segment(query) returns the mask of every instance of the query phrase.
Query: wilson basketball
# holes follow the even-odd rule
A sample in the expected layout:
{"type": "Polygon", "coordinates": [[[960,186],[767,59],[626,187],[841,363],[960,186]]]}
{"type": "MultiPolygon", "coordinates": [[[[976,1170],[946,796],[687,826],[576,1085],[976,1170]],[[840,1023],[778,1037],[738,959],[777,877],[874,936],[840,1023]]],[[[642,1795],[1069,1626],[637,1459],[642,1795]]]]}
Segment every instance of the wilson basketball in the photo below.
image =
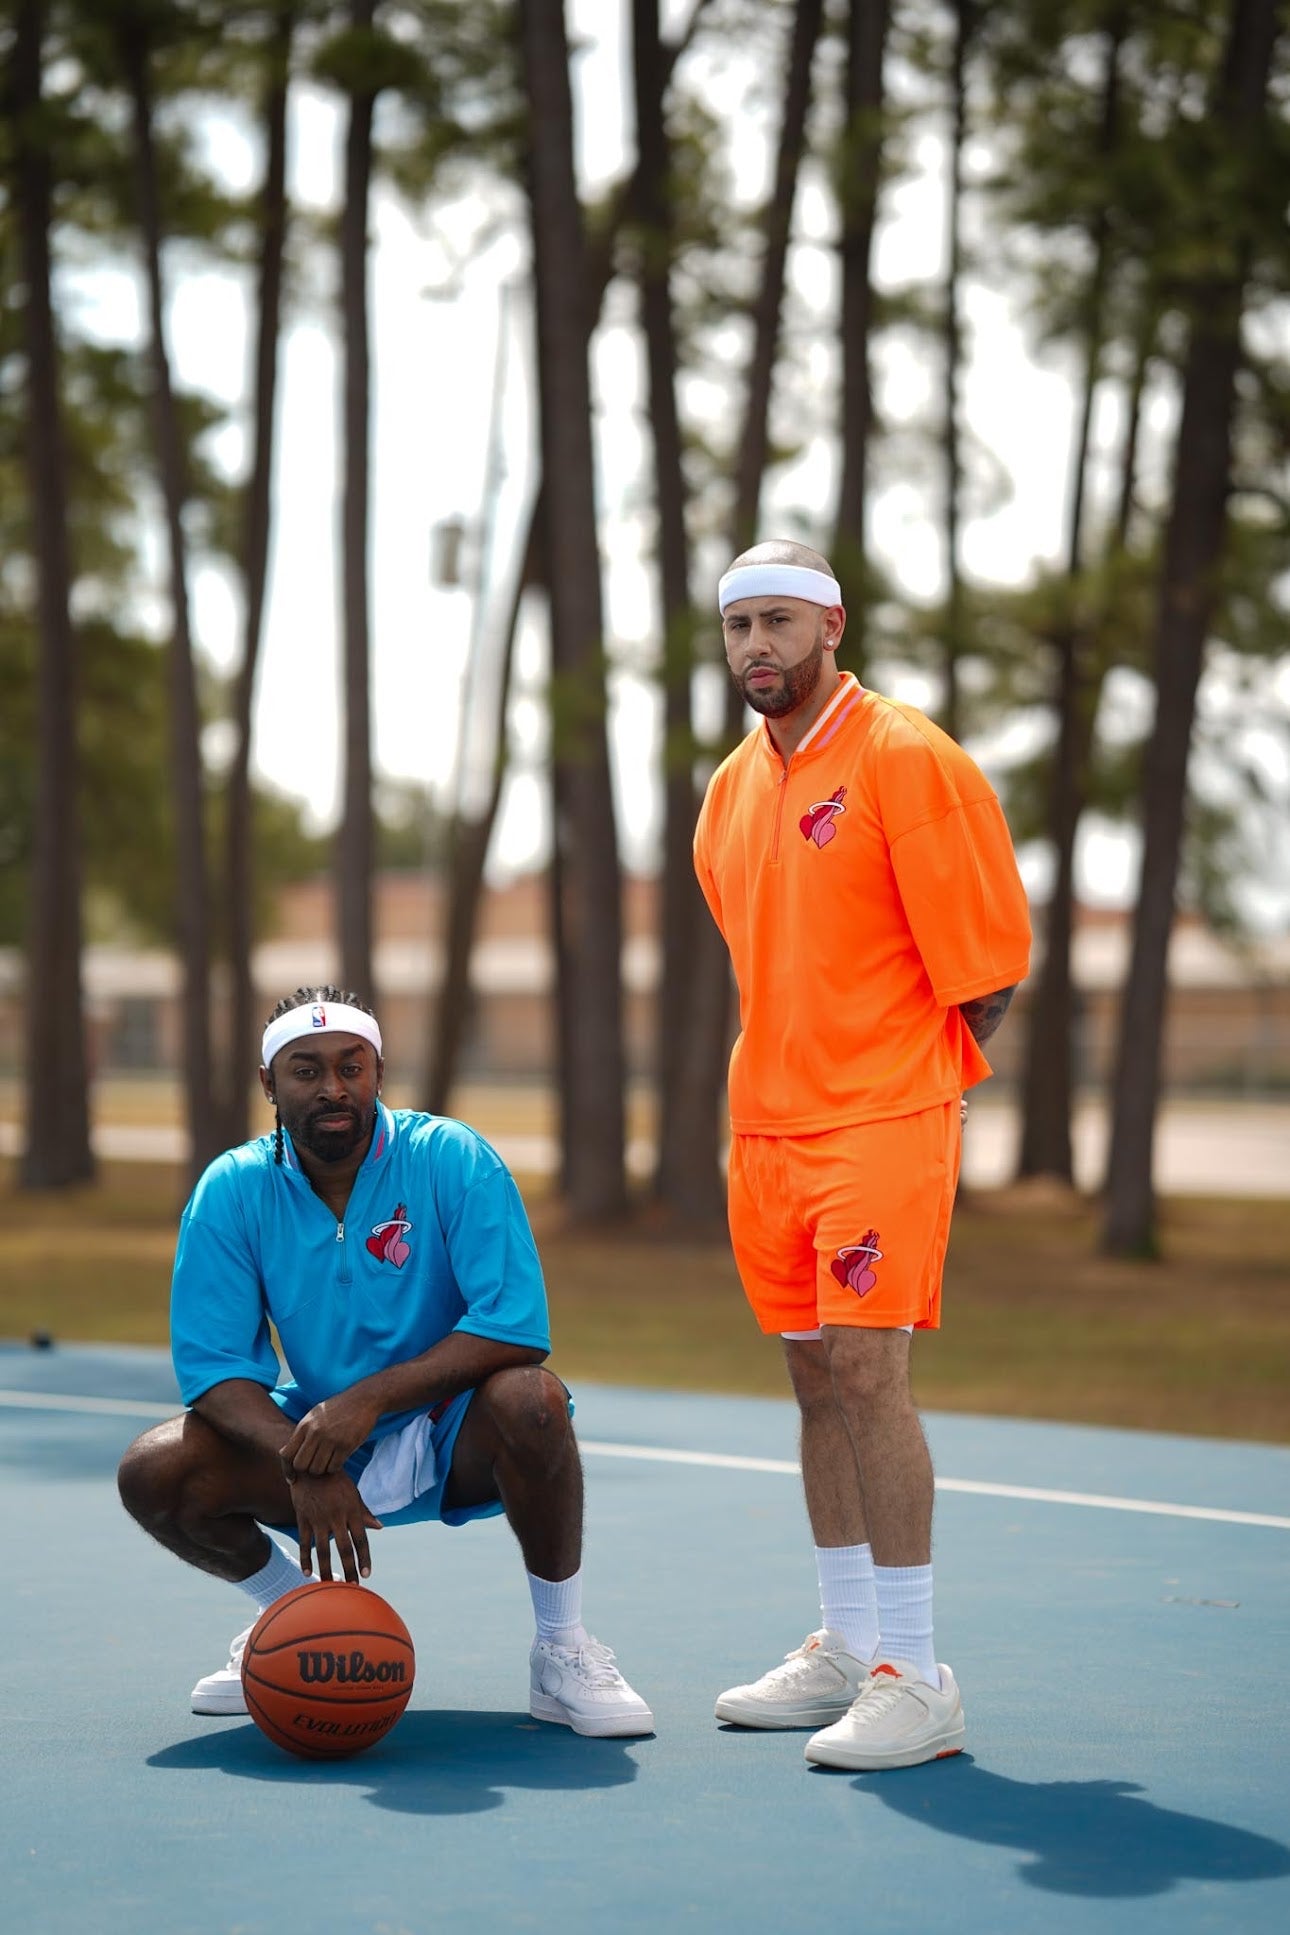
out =
{"type": "Polygon", "coordinates": [[[387,1736],[407,1706],[414,1683],[414,1651],[408,1628],[388,1602],[366,1587],[340,1582],[312,1581],[290,1592],[261,1615],[246,1643],[240,1672],[249,1713],[263,1733],[284,1750],[309,1758],[341,1757],[363,1752],[387,1736]]]}

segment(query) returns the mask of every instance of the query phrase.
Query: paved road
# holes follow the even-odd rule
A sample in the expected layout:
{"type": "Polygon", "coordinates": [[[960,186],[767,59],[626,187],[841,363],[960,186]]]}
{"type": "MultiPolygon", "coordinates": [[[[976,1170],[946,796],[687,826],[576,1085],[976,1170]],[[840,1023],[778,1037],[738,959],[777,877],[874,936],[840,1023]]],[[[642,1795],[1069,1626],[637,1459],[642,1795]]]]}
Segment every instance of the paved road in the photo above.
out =
{"type": "MultiPolygon", "coordinates": [[[[1162,1193],[1270,1197],[1290,1194],[1290,1103],[1195,1102],[1181,1101],[1165,1104],[1157,1128],[1156,1183],[1162,1193]]],[[[1017,1140],[1017,1116],[1007,1105],[978,1101],[971,1109],[964,1147],[963,1179],[975,1188],[995,1187],[1010,1181],[1017,1140]]],[[[104,1160],[181,1161],[187,1146],[184,1132],[168,1125],[103,1124],[94,1133],[95,1150],[104,1160]]],[[[1096,1102],[1078,1108],[1074,1128],[1076,1175],[1080,1187],[1092,1190],[1100,1186],[1108,1137],[1105,1113],[1096,1102]]],[[[502,1157],[520,1174],[549,1175],[555,1167],[556,1149],[550,1136],[504,1133],[491,1138],[502,1157]]],[[[648,1174],[652,1162],[649,1142],[639,1138],[629,1145],[628,1162],[634,1174],[648,1174]]],[[[14,1122],[0,1122],[0,1154],[11,1155],[19,1151],[19,1130],[14,1122]]],[[[490,1127],[482,1115],[475,1124],[487,1135],[490,1127]]]]}

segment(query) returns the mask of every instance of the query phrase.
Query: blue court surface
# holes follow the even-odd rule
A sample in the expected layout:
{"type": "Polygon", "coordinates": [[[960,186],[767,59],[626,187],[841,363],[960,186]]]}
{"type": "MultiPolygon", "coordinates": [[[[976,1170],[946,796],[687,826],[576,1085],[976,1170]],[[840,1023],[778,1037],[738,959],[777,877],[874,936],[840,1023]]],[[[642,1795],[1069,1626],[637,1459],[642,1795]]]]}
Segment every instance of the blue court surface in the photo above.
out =
{"type": "Polygon", "coordinates": [[[4,1726],[3,1925],[18,1935],[284,1935],[422,1935],[426,1931],[682,1929],[768,1931],[1256,1931],[1290,1927],[1290,1449],[947,1415],[926,1420],[938,1471],[937,1643],[964,1687],[969,1751],[923,1768],[866,1776],[807,1769],[801,1733],[745,1734],[713,1722],[714,1695],[773,1663],[819,1621],[790,1404],[589,1386],[575,1392],[588,1481],[587,1618],[657,1713],[657,1736],[632,1742],[589,1741],[527,1718],[528,1601],[519,1554],[503,1521],[377,1534],[372,1584],[402,1611],[419,1649],[414,1700],[391,1737],[365,1756],[325,1766],[285,1756],[245,1720],[193,1717],[187,1692],[248,1618],[241,1594],[180,1565],[129,1524],[114,1495],[114,1464],[133,1434],[176,1406],[168,1359],[154,1351],[0,1348],[0,1502],[8,1529],[0,1647],[4,1726]]]}

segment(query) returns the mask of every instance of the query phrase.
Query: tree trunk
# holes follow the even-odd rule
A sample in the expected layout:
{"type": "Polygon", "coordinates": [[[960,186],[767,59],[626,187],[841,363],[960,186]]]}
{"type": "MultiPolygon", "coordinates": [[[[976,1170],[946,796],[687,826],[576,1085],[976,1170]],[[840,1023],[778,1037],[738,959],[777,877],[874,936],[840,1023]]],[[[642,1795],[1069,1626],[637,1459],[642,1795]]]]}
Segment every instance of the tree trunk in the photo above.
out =
{"type": "Polygon", "coordinates": [[[615,1217],[626,1207],[620,881],[607,734],[602,615],[591,426],[585,245],[573,166],[572,117],[563,0],[523,0],[519,15],[530,115],[528,169],[534,248],[539,386],[552,650],[552,729],[563,944],[568,956],[567,1003],[559,1004],[567,1042],[566,1131],[569,1210],[578,1221],[615,1217]]]}
{"type": "Polygon", "coordinates": [[[176,905],[183,978],[182,1023],[186,1123],[190,1140],[190,1172],[194,1179],[220,1150],[219,1125],[214,1101],[210,1031],[210,931],[198,696],[190,622],[183,510],[187,493],[183,441],[172,385],[166,334],[161,258],[162,237],[152,119],[148,45],[144,29],[132,23],[120,30],[119,45],[132,103],[136,191],[146,262],[155,437],[167,535],[172,638],[169,652],[171,743],[176,843],[176,905]]]}
{"type": "Polygon", "coordinates": [[[1120,457],[1120,469],[1116,508],[1108,556],[1128,549],[1137,493],[1139,442],[1147,382],[1154,354],[1160,319],[1154,293],[1149,293],[1143,302],[1134,344],[1134,361],[1126,408],[1126,429],[1120,457]]]}
{"type": "MultiPolygon", "coordinates": [[[[1153,1160],[1167,994],[1167,959],[1184,825],[1188,756],[1207,631],[1216,593],[1216,576],[1226,535],[1233,413],[1249,243],[1244,237],[1235,244],[1233,265],[1196,290],[1183,382],[1183,399],[1154,642],[1156,719],[1146,754],[1143,783],[1143,852],[1130,967],[1122,1003],[1102,1244],[1112,1254],[1148,1256],[1158,1249],[1153,1160]]],[[[1235,0],[1215,114],[1223,130],[1228,161],[1243,164],[1251,180],[1260,164],[1271,59],[1280,23],[1278,0],[1235,0]]]]}
{"type": "Polygon", "coordinates": [[[493,726],[494,762],[489,794],[482,813],[473,816],[459,807],[452,826],[446,874],[447,909],[443,972],[437,994],[427,1067],[425,1107],[434,1114],[447,1114],[458,1073],[460,1054],[471,1015],[470,961],[483,889],[485,864],[500,804],[506,769],[506,727],[516,638],[524,590],[534,574],[537,528],[530,523],[529,537],[517,570],[505,630],[493,726]]]}
{"type": "Polygon", "coordinates": [[[955,27],[951,67],[951,132],[949,156],[947,268],[943,320],[946,593],[943,650],[944,690],[940,721],[950,736],[958,741],[962,731],[959,678],[959,665],[965,649],[965,620],[961,557],[961,512],[963,485],[960,412],[963,348],[959,306],[961,255],[962,159],[967,136],[967,62],[976,15],[975,0],[954,0],[955,27]]]}
{"type": "Polygon", "coordinates": [[[868,471],[873,419],[870,348],[874,309],[871,264],[881,174],[884,53],[890,13],[889,0],[849,0],[846,79],[846,125],[840,152],[837,188],[841,227],[839,246],[841,270],[841,471],[831,560],[843,586],[849,620],[840,661],[858,673],[863,670],[865,621],[870,592],[866,540],[868,471]]]}
{"type": "MultiPolygon", "coordinates": [[[[374,847],[371,788],[369,589],[368,585],[370,384],[367,282],[369,198],[372,163],[373,92],[357,88],[350,93],[340,237],[344,358],[342,551],[345,721],[343,810],[336,845],[336,892],[342,984],[368,1002],[374,1001],[372,906],[374,847]]],[[[356,31],[372,30],[376,0],[351,0],[351,27],[356,31]]]]}
{"type": "Polygon", "coordinates": [[[694,936],[703,907],[692,864],[692,842],[698,802],[695,787],[691,690],[694,665],[694,620],[689,591],[690,550],[686,523],[687,489],[676,391],[679,359],[670,283],[674,246],[671,200],[671,157],[664,115],[664,62],[657,0],[633,0],[633,44],[639,204],[638,276],[648,371],[648,414],[653,442],[662,640],[664,818],[660,917],[661,959],[656,1001],[657,1136],[654,1193],[681,1220],[710,1216],[719,1205],[719,1175],[695,1172],[678,1115],[683,1038],[678,1024],[688,999],[694,936]]]}
{"type": "MultiPolygon", "coordinates": [[[[777,355],[789,234],[811,96],[811,68],[822,19],[822,0],[798,0],[786,77],[773,192],[762,217],[764,244],[761,282],[753,309],[754,335],[746,394],[745,415],[736,466],[730,549],[735,556],[754,541],[763,478],[769,453],[769,416],[773,373],[777,355]]],[[[727,949],[709,916],[697,922],[684,1020],[677,1107],[678,1132],[697,1212],[715,1195],[719,1203],[723,1099],[730,1050],[733,986],[727,949]]],[[[726,690],[725,726],[728,743],[735,743],[743,730],[744,710],[740,692],[732,679],[726,690]]]]}
{"type": "MultiPolygon", "coordinates": [[[[1109,224],[1103,209],[1092,228],[1093,265],[1088,291],[1080,417],[1072,459],[1066,568],[1067,606],[1056,641],[1058,665],[1054,707],[1056,730],[1048,808],[1048,836],[1055,860],[1047,910],[1044,950],[1027,1017],[1022,1083],[1022,1134],[1018,1168],[1019,1177],[1049,1175],[1073,1183],[1072,1115],[1074,1096],[1075,999],[1071,954],[1074,927],[1075,851],[1080,818],[1086,804],[1093,721],[1100,680],[1090,661],[1092,643],[1078,609],[1082,561],[1084,514],[1093,410],[1100,376],[1106,295],[1111,266],[1109,224]]],[[[1104,161],[1112,155],[1119,139],[1119,56],[1126,23],[1119,13],[1107,32],[1099,150],[1104,161]]]]}
{"type": "Polygon", "coordinates": [[[261,246],[258,279],[254,373],[254,438],[251,473],[247,486],[241,560],[245,602],[242,653],[234,695],[235,753],[228,777],[225,840],[225,911],[230,979],[230,1008],[226,1090],[223,1100],[226,1142],[237,1145],[249,1135],[249,1072],[258,1060],[252,958],[254,935],[254,833],[250,764],[254,692],[262,637],[271,520],[275,417],[286,227],[287,98],[296,7],[286,3],[279,12],[268,54],[269,65],[263,115],[267,162],[260,198],[261,246]]]}
{"type": "Polygon", "coordinates": [[[50,241],[52,182],[48,151],[41,134],[43,7],[39,0],[22,0],[17,12],[12,63],[13,188],[25,289],[23,316],[27,366],[26,459],[37,582],[37,772],[26,954],[25,1140],[20,1167],[20,1183],[27,1189],[61,1188],[93,1176],[82,991],[77,726],[78,663],[70,616],[71,563],[68,544],[65,448],[58,389],[58,350],[51,292],[50,241]]]}
{"type": "MultiPolygon", "coordinates": [[[[444,977],[435,1006],[425,1080],[428,1107],[437,1112],[447,1107],[456,1077],[461,1044],[470,1013],[469,963],[482,895],[482,879],[492,827],[499,804],[505,754],[503,722],[519,599],[525,586],[546,579],[538,561],[543,552],[545,505],[540,478],[529,517],[524,549],[524,566],[513,603],[497,730],[499,764],[492,801],[482,822],[461,824],[449,864],[444,977]]],[[[615,253],[622,225],[634,216],[640,201],[644,176],[639,162],[618,198],[616,212],[587,250],[588,342],[614,271],[615,253]]],[[[682,35],[661,48],[662,83],[667,84],[677,60],[693,36],[710,0],[696,0],[682,35]]],[[[556,885],[557,867],[552,868],[552,928],[555,957],[564,959],[559,923],[560,894],[556,885]]],[[[564,1159],[561,1174],[568,1176],[568,1162],[564,1159]]],[[[692,872],[687,851],[686,870],[692,872]]]]}
{"type": "MultiPolygon", "coordinates": [[[[822,21],[823,0],[797,0],[786,74],[774,184],[762,218],[763,248],[761,277],[752,308],[753,340],[747,384],[743,429],[736,460],[731,535],[735,553],[756,541],[759,504],[769,453],[769,422],[774,370],[778,354],[785,273],[795,195],[806,138],[806,123],[811,100],[811,72],[822,21]]],[[[742,701],[732,681],[733,700],[727,717],[736,733],[743,721],[742,701]]]]}

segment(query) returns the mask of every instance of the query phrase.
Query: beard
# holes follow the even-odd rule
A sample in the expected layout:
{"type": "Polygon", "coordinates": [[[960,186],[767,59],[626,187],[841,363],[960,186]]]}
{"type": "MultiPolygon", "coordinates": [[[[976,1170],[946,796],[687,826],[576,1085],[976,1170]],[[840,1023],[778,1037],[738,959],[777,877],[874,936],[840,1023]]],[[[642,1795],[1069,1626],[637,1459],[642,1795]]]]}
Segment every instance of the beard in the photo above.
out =
{"type": "Polygon", "coordinates": [[[772,718],[784,717],[802,705],[817,688],[823,669],[823,626],[821,622],[814,645],[806,657],[790,667],[773,669],[778,671],[782,682],[778,687],[749,688],[747,681],[753,672],[767,669],[766,664],[748,666],[741,677],[732,676],[746,704],[760,715],[772,718]]]}
{"type": "Polygon", "coordinates": [[[339,1162],[349,1157],[372,1132],[375,1122],[375,1108],[368,1112],[354,1112],[346,1126],[323,1129],[318,1120],[320,1111],[304,1112],[294,1121],[284,1117],[283,1125],[295,1143],[323,1162],[339,1162]]]}

